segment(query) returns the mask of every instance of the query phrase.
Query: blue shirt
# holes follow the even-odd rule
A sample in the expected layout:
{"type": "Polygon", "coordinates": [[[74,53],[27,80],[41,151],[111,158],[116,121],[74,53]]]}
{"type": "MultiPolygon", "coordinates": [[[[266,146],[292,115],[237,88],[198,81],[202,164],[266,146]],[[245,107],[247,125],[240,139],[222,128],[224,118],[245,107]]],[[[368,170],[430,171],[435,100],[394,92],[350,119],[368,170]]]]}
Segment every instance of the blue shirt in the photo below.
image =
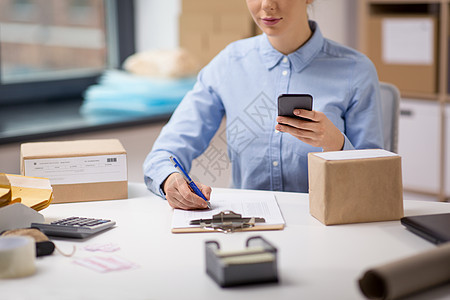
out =
{"type": "Polygon", "coordinates": [[[309,21],[313,34],[309,40],[296,51],[286,56],[274,49],[265,34],[232,43],[220,53],[199,73],[197,81],[192,91],[188,92],[155,142],[144,163],[145,182],[150,190],[164,197],[159,185],[175,170],[168,157],[173,154],[189,173],[193,160],[204,152],[218,129],[222,119],[226,116],[228,154],[232,167],[232,187],[237,188],[299,192],[308,192],[307,152],[321,152],[322,149],[308,145],[289,134],[275,131],[277,111],[277,99],[280,94],[296,93],[311,94],[314,98],[313,109],[324,113],[345,136],[344,149],[383,148],[381,109],[379,97],[379,84],[375,68],[369,59],[355,50],[340,45],[323,37],[316,23],[309,21]]]}

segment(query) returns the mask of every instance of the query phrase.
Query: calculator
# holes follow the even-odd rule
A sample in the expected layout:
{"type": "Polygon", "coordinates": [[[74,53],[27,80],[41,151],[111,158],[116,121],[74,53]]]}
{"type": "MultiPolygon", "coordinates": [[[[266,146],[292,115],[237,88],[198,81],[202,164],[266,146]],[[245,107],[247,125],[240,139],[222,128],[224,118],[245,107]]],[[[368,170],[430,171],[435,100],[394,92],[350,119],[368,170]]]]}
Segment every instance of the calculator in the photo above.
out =
{"type": "Polygon", "coordinates": [[[31,227],[37,228],[47,235],[50,236],[66,237],[75,238],[86,238],[110,228],[116,224],[116,222],[111,220],[93,218],[79,217],[70,217],[50,222],[52,223],[32,223],[31,227]]]}

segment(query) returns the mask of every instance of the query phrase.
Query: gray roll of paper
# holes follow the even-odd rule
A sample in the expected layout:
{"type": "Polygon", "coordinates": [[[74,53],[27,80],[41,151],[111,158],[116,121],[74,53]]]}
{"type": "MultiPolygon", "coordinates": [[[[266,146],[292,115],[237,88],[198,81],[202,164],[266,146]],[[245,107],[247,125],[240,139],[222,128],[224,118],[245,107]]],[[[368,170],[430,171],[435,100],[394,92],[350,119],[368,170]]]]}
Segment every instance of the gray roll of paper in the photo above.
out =
{"type": "Polygon", "coordinates": [[[370,299],[395,299],[439,285],[450,281],[450,241],[431,250],[400,260],[377,267],[371,269],[365,272],[363,276],[359,281],[360,288],[364,295],[370,299]]]}

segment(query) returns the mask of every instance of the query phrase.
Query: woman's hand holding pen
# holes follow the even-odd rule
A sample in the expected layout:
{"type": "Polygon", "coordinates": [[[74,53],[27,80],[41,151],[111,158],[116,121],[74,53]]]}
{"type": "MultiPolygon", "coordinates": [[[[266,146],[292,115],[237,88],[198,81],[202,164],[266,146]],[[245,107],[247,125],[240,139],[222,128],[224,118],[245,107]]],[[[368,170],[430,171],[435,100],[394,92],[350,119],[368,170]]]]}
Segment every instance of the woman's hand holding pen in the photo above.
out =
{"type": "MultiPolygon", "coordinates": [[[[183,176],[180,173],[176,172],[169,175],[165,181],[163,185],[163,189],[166,195],[166,199],[167,199],[171,207],[176,208],[187,210],[194,209],[207,209],[207,202],[200,197],[195,194],[190,188],[183,176]]],[[[202,192],[207,199],[210,200],[211,188],[208,186],[204,185],[200,183],[196,183],[198,187],[202,192]]]]}
{"type": "Polygon", "coordinates": [[[303,120],[289,117],[279,116],[276,118],[277,122],[283,124],[277,124],[275,128],[279,131],[288,133],[302,141],[315,147],[322,147],[324,151],[337,151],[342,150],[345,140],[343,135],[340,131],[326,116],[323,112],[311,110],[311,111],[300,109],[294,110],[294,114],[307,120],[303,120]]]}

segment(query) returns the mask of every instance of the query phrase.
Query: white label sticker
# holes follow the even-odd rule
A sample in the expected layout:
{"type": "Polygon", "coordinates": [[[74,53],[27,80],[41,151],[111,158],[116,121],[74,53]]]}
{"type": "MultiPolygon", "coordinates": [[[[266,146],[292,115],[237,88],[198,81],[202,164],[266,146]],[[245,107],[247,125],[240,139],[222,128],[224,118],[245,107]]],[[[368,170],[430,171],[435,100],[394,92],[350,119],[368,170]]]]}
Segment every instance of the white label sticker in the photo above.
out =
{"type": "Polygon", "coordinates": [[[434,44],[434,24],[431,19],[423,18],[385,18],[382,23],[382,56],[384,63],[391,64],[406,64],[429,65],[433,64],[434,44]]]}
{"type": "Polygon", "coordinates": [[[329,160],[344,160],[359,159],[378,158],[385,157],[398,156],[399,155],[382,149],[361,149],[359,150],[334,151],[318,153],[313,154],[324,159],[329,160]]]}
{"type": "Polygon", "coordinates": [[[127,171],[126,154],[115,155],[88,156],[78,157],[57,158],[39,159],[30,159],[24,160],[25,172],[25,176],[49,178],[52,185],[56,184],[77,184],[103,182],[127,181],[127,171]]]}

